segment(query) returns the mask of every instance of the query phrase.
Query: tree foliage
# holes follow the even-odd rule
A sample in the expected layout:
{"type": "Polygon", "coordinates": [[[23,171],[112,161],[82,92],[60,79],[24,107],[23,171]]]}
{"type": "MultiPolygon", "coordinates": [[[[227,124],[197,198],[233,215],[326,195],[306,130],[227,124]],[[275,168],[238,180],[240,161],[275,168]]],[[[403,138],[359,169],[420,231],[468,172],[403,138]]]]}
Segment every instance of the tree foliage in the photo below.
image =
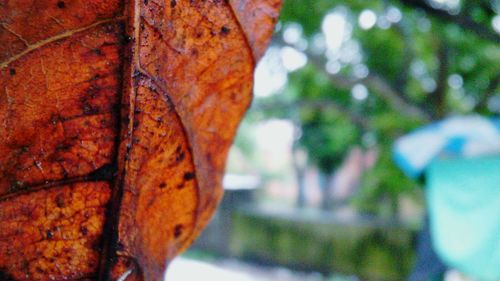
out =
{"type": "MultiPolygon", "coordinates": [[[[340,163],[349,147],[358,144],[366,147],[376,147],[381,155],[378,164],[366,177],[364,190],[382,196],[396,197],[400,193],[411,189],[415,184],[407,179],[391,161],[391,146],[395,139],[411,130],[449,115],[478,112],[489,116],[500,113],[500,15],[500,3],[494,0],[490,1],[384,0],[372,1],[350,0],[288,0],[284,5],[279,28],[274,41],[275,48],[291,48],[307,59],[307,64],[288,70],[288,82],[278,95],[257,100],[256,111],[266,111],[270,115],[293,120],[303,133],[297,143],[308,151],[311,162],[327,173],[332,173],[340,163]],[[275,105],[271,112],[265,103],[275,105]],[[333,24],[328,26],[329,19],[333,24]]],[[[282,54],[283,61],[292,59],[282,54]]]]}

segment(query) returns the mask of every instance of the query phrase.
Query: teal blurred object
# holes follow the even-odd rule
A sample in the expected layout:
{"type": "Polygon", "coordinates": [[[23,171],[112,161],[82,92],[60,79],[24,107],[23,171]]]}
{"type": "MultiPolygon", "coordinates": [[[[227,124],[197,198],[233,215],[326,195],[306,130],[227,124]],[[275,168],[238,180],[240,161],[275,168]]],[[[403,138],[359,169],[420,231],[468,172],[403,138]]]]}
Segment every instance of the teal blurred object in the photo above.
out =
{"type": "Polygon", "coordinates": [[[433,160],[444,156],[458,158],[466,158],[483,155],[490,155],[496,153],[500,153],[500,117],[487,117],[475,115],[456,116],[450,117],[427,125],[397,139],[393,147],[393,156],[396,164],[411,178],[415,179],[425,172],[428,166],[433,160]]]}
{"type": "Polygon", "coordinates": [[[438,159],[433,161],[427,171],[427,178],[428,182],[427,193],[431,232],[434,246],[438,254],[447,264],[480,281],[500,281],[500,156],[492,156],[463,159],[438,159]]]}

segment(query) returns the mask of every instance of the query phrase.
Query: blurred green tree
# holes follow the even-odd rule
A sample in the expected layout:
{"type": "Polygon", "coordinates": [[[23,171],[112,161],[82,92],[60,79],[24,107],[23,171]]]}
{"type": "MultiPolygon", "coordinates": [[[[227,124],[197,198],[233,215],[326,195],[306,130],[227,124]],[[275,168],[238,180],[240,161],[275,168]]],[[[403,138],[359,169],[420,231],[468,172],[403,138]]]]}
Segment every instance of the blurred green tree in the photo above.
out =
{"type": "Polygon", "coordinates": [[[412,190],[416,183],[409,181],[395,166],[391,160],[391,145],[397,137],[419,126],[452,114],[465,114],[475,112],[487,115],[500,113],[500,0],[378,0],[374,1],[356,0],[286,0],[283,9],[276,35],[269,53],[279,57],[289,80],[275,95],[257,98],[251,114],[291,119],[300,131],[295,148],[306,149],[312,164],[316,165],[326,177],[333,174],[352,145],[360,145],[367,148],[376,147],[380,154],[377,166],[366,175],[363,188],[358,198],[367,211],[375,211],[380,198],[389,198],[393,204],[401,192],[412,190]]]}

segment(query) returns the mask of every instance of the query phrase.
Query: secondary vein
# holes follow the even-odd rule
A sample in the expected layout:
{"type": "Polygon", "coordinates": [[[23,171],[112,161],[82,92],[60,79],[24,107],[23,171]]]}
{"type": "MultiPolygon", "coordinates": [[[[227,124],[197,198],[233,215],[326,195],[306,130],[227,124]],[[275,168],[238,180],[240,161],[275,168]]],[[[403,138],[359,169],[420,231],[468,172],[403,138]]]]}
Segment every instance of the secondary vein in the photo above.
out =
{"type": "Polygon", "coordinates": [[[11,57],[0,63],[0,70],[4,69],[10,64],[15,61],[21,58],[27,54],[35,50],[53,42],[66,38],[71,37],[73,34],[85,31],[94,27],[104,24],[117,21],[123,20],[125,18],[122,16],[117,17],[106,19],[101,20],[94,23],[80,28],[69,30],[46,39],[36,42],[35,44],[29,45],[21,52],[11,57]]]}

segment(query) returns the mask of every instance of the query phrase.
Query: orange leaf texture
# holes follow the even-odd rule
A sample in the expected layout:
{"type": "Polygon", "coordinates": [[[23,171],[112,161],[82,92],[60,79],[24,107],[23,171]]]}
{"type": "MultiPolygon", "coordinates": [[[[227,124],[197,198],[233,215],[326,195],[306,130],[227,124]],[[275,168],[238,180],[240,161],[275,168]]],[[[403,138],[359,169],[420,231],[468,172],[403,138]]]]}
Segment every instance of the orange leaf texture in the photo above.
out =
{"type": "Polygon", "coordinates": [[[239,123],[250,103],[254,68],[270,40],[281,4],[279,0],[0,0],[0,280],[115,280],[119,281],[162,280],[167,264],[193,241],[210,219],[222,195],[221,183],[227,154],[239,123]]]}

